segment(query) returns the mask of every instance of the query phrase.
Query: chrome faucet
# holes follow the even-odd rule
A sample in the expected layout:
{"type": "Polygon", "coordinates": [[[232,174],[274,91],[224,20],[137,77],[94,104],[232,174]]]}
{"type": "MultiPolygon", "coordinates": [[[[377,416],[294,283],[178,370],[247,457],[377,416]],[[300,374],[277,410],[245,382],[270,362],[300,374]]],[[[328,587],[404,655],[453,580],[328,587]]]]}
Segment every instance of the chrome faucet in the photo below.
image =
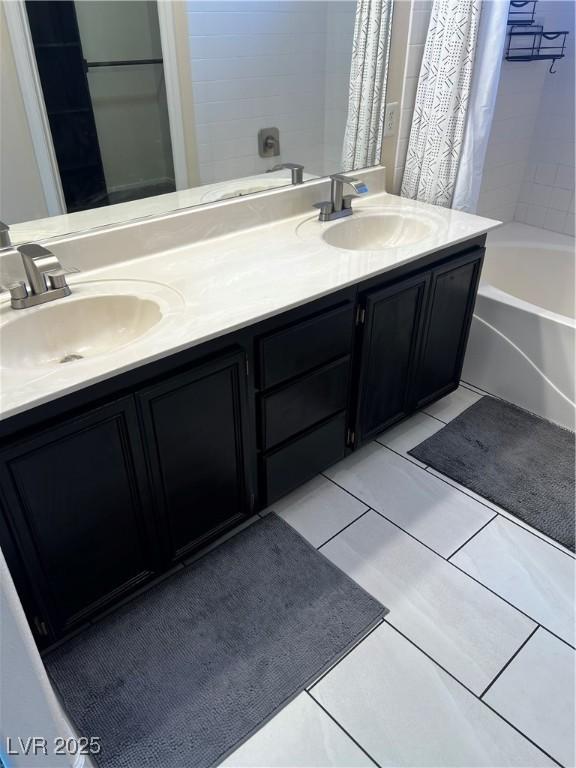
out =
{"type": "Polygon", "coordinates": [[[9,225],[5,224],[4,222],[0,221],[0,252],[7,250],[13,250],[9,231],[10,229],[9,225]]]}
{"type": "Polygon", "coordinates": [[[273,166],[268,172],[272,172],[285,169],[291,170],[291,183],[294,185],[303,184],[303,176],[304,166],[300,164],[287,162],[273,166]]]}
{"type": "Polygon", "coordinates": [[[11,295],[11,305],[13,309],[22,309],[48,302],[70,295],[71,290],[66,281],[66,275],[71,272],[77,272],[77,269],[64,269],[55,255],[48,249],[38,244],[30,243],[15,247],[10,243],[9,226],[0,222],[0,254],[10,251],[20,255],[28,282],[18,281],[6,286],[11,295]]]}
{"type": "Polygon", "coordinates": [[[330,177],[331,181],[331,200],[317,203],[314,206],[320,209],[319,220],[323,222],[335,220],[347,216],[352,215],[353,211],[352,206],[352,201],[356,196],[368,193],[368,187],[362,180],[340,174],[335,174],[330,177]],[[344,196],[343,191],[344,185],[350,185],[356,194],[344,196]]]}

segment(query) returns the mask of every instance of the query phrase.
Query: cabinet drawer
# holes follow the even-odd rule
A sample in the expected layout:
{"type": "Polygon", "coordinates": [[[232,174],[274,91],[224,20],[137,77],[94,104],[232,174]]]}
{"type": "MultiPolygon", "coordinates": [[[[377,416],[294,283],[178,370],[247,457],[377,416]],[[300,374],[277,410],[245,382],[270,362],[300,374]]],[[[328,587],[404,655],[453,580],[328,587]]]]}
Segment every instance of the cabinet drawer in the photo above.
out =
{"type": "Polygon", "coordinates": [[[270,448],[326,419],[332,415],[346,408],[349,365],[350,358],[346,357],[267,395],[263,396],[261,402],[261,417],[262,445],[265,450],[270,448]]]}
{"type": "Polygon", "coordinates": [[[295,440],[288,445],[263,458],[263,473],[266,485],[266,504],[272,503],[342,458],[345,452],[346,413],[340,413],[314,430],[295,440]]]}
{"type": "Polygon", "coordinates": [[[259,356],[259,386],[264,389],[276,385],[307,372],[312,369],[350,353],[352,344],[354,306],[351,302],[347,303],[327,312],[312,317],[261,339],[258,346],[259,356]]]}

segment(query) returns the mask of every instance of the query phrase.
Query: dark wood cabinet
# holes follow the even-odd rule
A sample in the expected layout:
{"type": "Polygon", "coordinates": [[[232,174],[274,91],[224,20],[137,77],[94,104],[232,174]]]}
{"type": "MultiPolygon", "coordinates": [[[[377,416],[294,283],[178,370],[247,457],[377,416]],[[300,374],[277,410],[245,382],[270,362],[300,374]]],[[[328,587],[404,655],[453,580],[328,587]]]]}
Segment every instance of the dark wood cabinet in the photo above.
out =
{"type": "Polygon", "coordinates": [[[355,445],[359,445],[375,436],[394,423],[422,406],[458,388],[481,270],[484,248],[476,248],[470,252],[446,263],[378,290],[369,291],[364,297],[362,333],[358,369],[358,390],[355,431],[355,445]]]}
{"type": "Polygon", "coordinates": [[[239,350],[210,362],[194,366],[191,370],[138,392],[137,397],[145,435],[145,445],[156,507],[161,521],[165,548],[170,561],[180,558],[208,537],[239,520],[251,510],[246,437],[246,356],[239,350]]]}
{"type": "Polygon", "coordinates": [[[261,438],[263,447],[267,450],[341,411],[347,407],[350,360],[348,356],[298,379],[295,383],[274,390],[261,397],[261,438]]]}
{"type": "Polygon", "coordinates": [[[294,379],[323,364],[349,354],[353,344],[353,324],[354,304],[350,301],[345,301],[340,304],[327,310],[312,315],[266,335],[258,341],[259,379],[260,389],[268,389],[288,380],[294,379]]]}
{"type": "Polygon", "coordinates": [[[316,475],[399,420],[458,387],[483,259],[482,237],[394,270],[231,334],[132,370],[0,422],[0,541],[35,636],[43,648],[59,640],[199,548],[316,475]]]}
{"type": "Polygon", "coordinates": [[[371,292],[366,296],[359,385],[357,441],[360,443],[370,439],[410,412],[410,389],[417,357],[423,322],[425,305],[430,279],[429,272],[415,277],[409,278],[384,289],[371,292]]]}
{"type": "Polygon", "coordinates": [[[260,500],[263,506],[267,506],[345,456],[347,448],[347,433],[355,321],[354,297],[319,308],[317,302],[314,310],[257,338],[256,351],[259,390],[256,394],[258,420],[259,474],[260,500]]]}
{"type": "Polygon", "coordinates": [[[427,310],[419,361],[413,383],[413,408],[418,408],[451,392],[459,384],[481,271],[484,249],[476,249],[470,253],[432,270],[427,310]]]}
{"type": "Polygon", "coordinates": [[[0,478],[9,524],[27,570],[39,608],[35,627],[39,634],[49,633],[58,636],[85,622],[90,616],[150,577],[157,569],[158,562],[153,545],[156,533],[148,498],[145,469],[133,397],[126,397],[10,446],[0,454],[0,478]]]}
{"type": "Polygon", "coordinates": [[[343,412],[303,434],[276,450],[265,454],[262,460],[262,479],[265,490],[265,497],[268,504],[272,503],[312,478],[329,466],[344,458],[346,443],[346,424],[347,414],[343,412]]]}

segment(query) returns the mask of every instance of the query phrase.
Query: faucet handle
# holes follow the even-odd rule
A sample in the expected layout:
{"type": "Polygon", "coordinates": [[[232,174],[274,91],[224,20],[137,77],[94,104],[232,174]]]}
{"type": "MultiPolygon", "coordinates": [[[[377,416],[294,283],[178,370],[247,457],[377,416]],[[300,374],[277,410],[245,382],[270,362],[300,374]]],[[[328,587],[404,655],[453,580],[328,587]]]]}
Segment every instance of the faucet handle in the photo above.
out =
{"type": "Polygon", "coordinates": [[[28,297],[28,291],[26,283],[23,281],[16,281],[6,285],[0,285],[0,292],[5,292],[9,293],[11,299],[20,299],[28,297]]]}
{"type": "Polygon", "coordinates": [[[329,221],[334,209],[332,201],[324,201],[318,202],[313,204],[313,207],[320,209],[319,220],[322,221],[329,221]]]}
{"type": "Polygon", "coordinates": [[[0,220],[0,248],[8,248],[12,247],[12,245],[9,231],[11,227],[0,220]]]}
{"type": "Polygon", "coordinates": [[[342,201],[343,199],[343,208],[346,209],[350,209],[352,206],[352,201],[358,198],[360,196],[357,194],[350,194],[352,195],[347,195],[343,196],[342,201]]]}
{"type": "Polygon", "coordinates": [[[55,270],[48,273],[47,274],[48,281],[50,289],[55,289],[68,287],[67,286],[66,276],[67,272],[61,268],[60,270],[55,270]]]}
{"type": "Polygon", "coordinates": [[[57,275],[61,274],[64,275],[80,273],[82,271],[76,267],[72,267],[60,264],[60,266],[46,271],[47,276],[53,275],[57,275]]]}
{"type": "Polygon", "coordinates": [[[7,287],[10,294],[11,300],[26,298],[28,295],[28,290],[25,281],[18,281],[11,284],[7,287]]]}

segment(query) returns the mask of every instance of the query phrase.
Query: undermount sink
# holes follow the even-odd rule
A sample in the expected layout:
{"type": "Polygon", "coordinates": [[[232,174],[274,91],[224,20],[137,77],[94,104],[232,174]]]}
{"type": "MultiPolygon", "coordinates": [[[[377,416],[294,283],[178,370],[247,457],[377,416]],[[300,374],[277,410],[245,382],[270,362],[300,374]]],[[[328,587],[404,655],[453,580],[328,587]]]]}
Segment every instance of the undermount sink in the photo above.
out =
{"type": "Polygon", "coordinates": [[[119,293],[119,294],[79,296],[56,300],[35,310],[11,310],[15,315],[0,328],[2,364],[8,367],[30,368],[64,364],[112,352],[140,338],[162,320],[163,314],[160,304],[153,299],[119,293]]]}
{"type": "Polygon", "coordinates": [[[433,223],[421,217],[406,213],[383,212],[371,213],[361,211],[330,226],[322,233],[322,237],[327,244],[341,249],[366,251],[381,250],[417,243],[433,233],[433,223]]]}

